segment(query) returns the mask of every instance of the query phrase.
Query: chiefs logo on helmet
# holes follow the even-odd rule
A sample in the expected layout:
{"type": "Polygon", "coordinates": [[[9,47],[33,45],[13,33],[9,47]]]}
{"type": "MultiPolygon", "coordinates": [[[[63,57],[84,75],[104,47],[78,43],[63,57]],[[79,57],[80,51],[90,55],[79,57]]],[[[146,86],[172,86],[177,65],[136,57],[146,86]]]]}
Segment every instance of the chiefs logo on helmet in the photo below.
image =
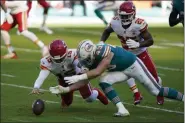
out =
{"type": "Polygon", "coordinates": [[[67,46],[63,40],[55,40],[51,42],[49,46],[49,53],[51,57],[52,61],[54,61],[56,63],[62,63],[65,58],[67,54],[67,46]]]}

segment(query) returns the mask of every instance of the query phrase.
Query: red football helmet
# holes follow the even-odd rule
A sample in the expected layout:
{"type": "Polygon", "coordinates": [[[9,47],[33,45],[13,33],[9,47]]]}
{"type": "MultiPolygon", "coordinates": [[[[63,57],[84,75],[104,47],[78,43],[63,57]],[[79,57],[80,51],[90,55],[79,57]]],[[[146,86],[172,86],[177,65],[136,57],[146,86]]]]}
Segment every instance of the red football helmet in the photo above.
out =
{"type": "Polygon", "coordinates": [[[51,57],[52,61],[54,61],[56,63],[62,63],[65,58],[67,54],[67,46],[63,40],[55,40],[51,42],[49,46],[49,53],[51,57]]]}
{"type": "Polygon", "coordinates": [[[136,11],[135,4],[134,6],[133,2],[129,1],[124,1],[126,2],[123,2],[120,6],[118,10],[118,14],[121,20],[123,25],[127,25],[131,23],[132,23],[132,21],[135,17],[136,11]]]}

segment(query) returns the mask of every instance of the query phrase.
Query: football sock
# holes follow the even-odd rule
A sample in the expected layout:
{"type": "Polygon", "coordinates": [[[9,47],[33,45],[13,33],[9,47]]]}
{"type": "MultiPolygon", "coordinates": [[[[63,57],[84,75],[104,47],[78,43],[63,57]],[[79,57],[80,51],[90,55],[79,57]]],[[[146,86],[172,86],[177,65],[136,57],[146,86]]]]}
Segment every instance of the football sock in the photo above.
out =
{"type": "Polygon", "coordinates": [[[11,45],[10,40],[10,36],[8,32],[4,30],[1,30],[1,35],[3,42],[4,40],[5,45],[7,48],[9,53],[15,52],[14,51],[14,49],[11,45]]]}
{"type": "Polygon", "coordinates": [[[20,33],[22,34],[22,35],[29,39],[36,44],[41,48],[43,48],[45,46],[43,42],[39,40],[37,36],[33,33],[27,30],[24,31],[20,33]]]}
{"type": "Polygon", "coordinates": [[[47,15],[48,14],[43,14],[43,22],[41,26],[44,27],[46,23],[47,15]]]}
{"type": "Polygon", "coordinates": [[[112,103],[116,105],[117,103],[121,102],[119,97],[118,96],[116,92],[113,88],[112,85],[111,85],[107,83],[102,82],[99,84],[101,88],[107,97],[112,103]]]}
{"type": "Polygon", "coordinates": [[[181,101],[185,101],[183,100],[184,96],[181,92],[179,92],[174,89],[167,87],[162,87],[160,90],[159,94],[157,95],[159,96],[163,96],[171,99],[175,99],[181,101]]]}
{"type": "Polygon", "coordinates": [[[108,25],[106,24],[108,24],[104,17],[101,13],[100,10],[96,10],[94,11],[97,16],[102,20],[103,20],[104,24],[108,25]]]}
{"type": "Polygon", "coordinates": [[[129,85],[131,91],[134,93],[138,92],[138,89],[135,83],[135,80],[132,78],[131,78],[127,80],[127,84],[129,85]]]}

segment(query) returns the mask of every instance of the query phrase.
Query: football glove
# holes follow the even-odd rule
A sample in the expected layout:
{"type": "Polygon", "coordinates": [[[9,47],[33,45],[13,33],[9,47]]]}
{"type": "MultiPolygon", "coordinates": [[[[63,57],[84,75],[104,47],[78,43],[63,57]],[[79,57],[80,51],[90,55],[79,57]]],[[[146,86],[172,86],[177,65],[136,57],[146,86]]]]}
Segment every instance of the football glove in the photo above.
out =
{"type": "Polygon", "coordinates": [[[64,80],[66,80],[66,83],[71,84],[73,84],[82,80],[84,80],[88,79],[88,78],[87,74],[83,74],[79,75],[75,75],[70,77],[64,77],[64,80]]]}
{"type": "Polygon", "coordinates": [[[138,48],[140,45],[140,43],[135,41],[131,39],[128,39],[126,42],[127,46],[130,48],[138,48]]]}
{"type": "Polygon", "coordinates": [[[58,85],[54,87],[50,87],[49,90],[52,94],[61,94],[68,93],[70,91],[69,88],[70,87],[64,87],[60,85],[58,85]]]}
{"type": "Polygon", "coordinates": [[[42,94],[44,93],[37,88],[35,88],[28,94],[42,94]]]}

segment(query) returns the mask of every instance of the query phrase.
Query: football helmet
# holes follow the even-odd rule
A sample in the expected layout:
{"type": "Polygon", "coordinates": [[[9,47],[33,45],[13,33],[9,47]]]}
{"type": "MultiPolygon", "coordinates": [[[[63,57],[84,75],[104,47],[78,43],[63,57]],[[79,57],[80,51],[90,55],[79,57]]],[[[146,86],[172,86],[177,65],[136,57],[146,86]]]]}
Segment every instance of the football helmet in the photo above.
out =
{"type": "Polygon", "coordinates": [[[119,8],[118,11],[119,18],[121,19],[122,25],[128,25],[132,23],[132,20],[134,20],[136,12],[136,8],[134,4],[132,4],[134,3],[130,1],[126,1],[122,3],[119,8]]]}
{"type": "Polygon", "coordinates": [[[77,51],[77,55],[79,60],[82,65],[87,67],[92,65],[95,59],[95,57],[96,45],[94,44],[93,43],[91,40],[87,39],[82,41],[81,41],[78,46],[77,51]]]}
{"type": "Polygon", "coordinates": [[[63,40],[56,40],[52,41],[49,45],[49,53],[51,57],[51,60],[56,63],[62,63],[64,60],[67,54],[67,46],[63,40]]]}

